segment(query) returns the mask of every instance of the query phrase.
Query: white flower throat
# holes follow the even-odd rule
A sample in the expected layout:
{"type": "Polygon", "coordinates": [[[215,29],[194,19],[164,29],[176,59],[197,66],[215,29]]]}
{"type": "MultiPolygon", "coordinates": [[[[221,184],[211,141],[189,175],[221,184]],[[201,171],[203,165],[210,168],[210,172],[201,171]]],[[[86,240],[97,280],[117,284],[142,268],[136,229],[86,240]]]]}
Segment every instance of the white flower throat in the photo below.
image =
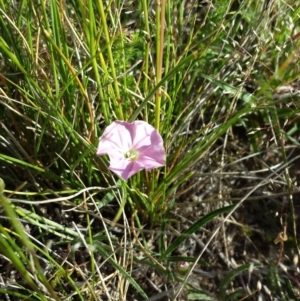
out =
{"type": "Polygon", "coordinates": [[[132,149],[128,150],[124,155],[124,158],[130,161],[135,161],[137,160],[139,156],[139,152],[138,151],[134,149],[132,149]]]}

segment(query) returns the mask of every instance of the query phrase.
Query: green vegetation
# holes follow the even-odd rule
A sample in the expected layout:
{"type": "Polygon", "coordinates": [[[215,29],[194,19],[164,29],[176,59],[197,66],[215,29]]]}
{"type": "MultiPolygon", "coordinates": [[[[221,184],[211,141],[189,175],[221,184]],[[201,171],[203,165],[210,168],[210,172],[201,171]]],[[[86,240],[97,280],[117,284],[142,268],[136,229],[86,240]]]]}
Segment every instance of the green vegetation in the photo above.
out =
{"type": "Polygon", "coordinates": [[[300,1],[219,0],[215,1],[143,0],[138,1],[50,0],[0,0],[0,179],[1,224],[0,229],[0,300],[21,300],[257,300],[266,296],[271,300],[297,300],[300,291],[298,263],[299,251],[299,155],[299,86],[300,1]],[[97,141],[106,127],[115,120],[143,120],[156,127],[164,139],[167,156],[167,166],[149,172],[143,171],[124,182],[108,170],[109,158],[96,156],[97,141]],[[186,274],[177,272],[178,261],[191,263],[186,274]],[[273,243],[280,232],[281,238],[273,243]]]}

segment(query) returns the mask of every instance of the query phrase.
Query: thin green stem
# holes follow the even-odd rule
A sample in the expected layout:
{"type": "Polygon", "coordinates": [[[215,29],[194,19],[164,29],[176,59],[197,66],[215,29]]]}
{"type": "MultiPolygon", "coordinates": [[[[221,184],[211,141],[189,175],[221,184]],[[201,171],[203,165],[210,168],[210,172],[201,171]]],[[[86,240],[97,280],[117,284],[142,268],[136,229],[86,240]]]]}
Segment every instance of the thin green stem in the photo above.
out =
{"type": "MultiPolygon", "coordinates": [[[[42,270],[38,259],[37,259],[33,245],[27,236],[22,226],[19,222],[18,217],[12,207],[9,201],[3,194],[5,186],[4,182],[0,177],[0,204],[3,209],[10,220],[12,225],[16,232],[18,234],[23,245],[30,253],[31,255],[37,271],[41,271],[42,270]]],[[[42,281],[45,286],[53,299],[59,301],[60,299],[56,294],[44,275],[41,273],[37,272],[39,277],[42,281]]],[[[22,272],[20,269],[20,272],[26,280],[37,293],[41,294],[39,289],[37,286],[25,271],[22,272]]],[[[22,265],[16,257],[16,267],[21,267],[22,265]]],[[[6,252],[10,253],[7,247],[6,252]]],[[[5,247],[3,244],[1,247],[5,247]]],[[[4,240],[1,241],[4,242],[4,240]]]]}
{"type": "MultiPolygon", "coordinates": [[[[166,1],[164,0],[156,0],[156,84],[160,82],[162,77],[163,52],[164,46],[164,33],[165,15],[165,11],[166,1]]],[[[159,132],[160,122],[161,96],[161,88],[159,88],[156,93],[155,114],[155,127],[159,132]]]]}
{"type": "Polygon", "coordinates": [[[116,73],[114,62],[113,55],[111,47],[111,43],[107,25],[107,21],[102,0],[99,0],[98,2],[101,21],[103,28],[106,43],[108,55],[108,58],[111,70],[113,81],[114,91],[116,95],[116,99],[114,99],[116,107],[117,107],[117,117],[122,120],[124,119],[124,115],[123,114],[121,98],[116,73]]]}
{"type": "Polygon", "coordinates": [[[95,27],[96,27],[95,23],[95,19],[93,7],[93,1],[90,0],[88,3],[89,9],[89,29],[87,30],[88,34],[88,41],[91,59],[91,61],[93,68],[96,82],[97,82],[98,91],[100,96],[100,100],[102,108],[104,119],[106,124],[109,124],[110,120],[108,110],[108,106],[106,102],[105,103],[105,98],[103,92],[102,85],[98,68],[96,50],[97,52],[96,45],[98,44],[95,37],[95,27]]]}
{"type": "MultiPolygon", "coordinates": [[[[145,28],[144,31],[146,36],[145,39],[145,43],[144,62],[144,73],[147,75],[145,76],[144,77],[143,85],[144,89],[144,93],[146,94],[148,93],[149,85],[148,75],[149,73],[149,63],[150,43],[150,38],[151,34],[150,33],[149,18],[148,11],[147,0],[143,0],[142,3],[142,4],[144,15],[145,28]]],[[[149,117],[148,116],[148,109],[146,105],[145,107],[145,116],[149,117]]]]}

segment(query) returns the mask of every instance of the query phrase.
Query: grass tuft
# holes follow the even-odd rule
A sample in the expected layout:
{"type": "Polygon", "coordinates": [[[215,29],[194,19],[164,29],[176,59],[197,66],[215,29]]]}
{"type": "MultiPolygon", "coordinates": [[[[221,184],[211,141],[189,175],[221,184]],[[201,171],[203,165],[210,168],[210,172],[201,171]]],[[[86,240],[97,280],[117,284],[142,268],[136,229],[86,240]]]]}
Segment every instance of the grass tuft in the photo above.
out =
{"type": "Polygon", "coordinates": [[[0,295],[7,300],[217,300],[242,300],[247,299],[296,300],[300,293],[298,260],[299,256],[299,136],[299,1],[196,1],[192,0],[130,1],[55,1],[20,0],[16,1],[0,1],[0,199],[1,207],[0,248],[1,252],[0,295]],[[168,161],[164,168],[140,172],[125,183],[110,172],[108,158],[95,156],[98,141],[105,128],[115,120],[144,120],[156,127],[163,137],[168,161]],[[188,273],[180,273],[177,262],[189,263],[188,273]]]}

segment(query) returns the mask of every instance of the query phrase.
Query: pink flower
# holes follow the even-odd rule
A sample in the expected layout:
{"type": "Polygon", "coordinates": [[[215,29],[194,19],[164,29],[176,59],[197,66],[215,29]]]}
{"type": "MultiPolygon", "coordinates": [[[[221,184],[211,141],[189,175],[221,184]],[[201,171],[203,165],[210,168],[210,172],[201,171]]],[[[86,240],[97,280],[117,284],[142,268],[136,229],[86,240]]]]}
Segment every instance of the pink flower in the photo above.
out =
{"type": "Polygon", "coordinates": [[[131,123],[124,121],[115,121],[106,128],[100,139],[97,151],[97,155],[107,154],[110,159],[110,164],[109,169],[113,172],[118,175],[126,181],[132,176],[143,169],[150,170],[154,168],[160,167],[165,165],[165,150],[163,144],[163,139],[157,130],[146,122],[142,121],[135,121],[131,123]]]}

